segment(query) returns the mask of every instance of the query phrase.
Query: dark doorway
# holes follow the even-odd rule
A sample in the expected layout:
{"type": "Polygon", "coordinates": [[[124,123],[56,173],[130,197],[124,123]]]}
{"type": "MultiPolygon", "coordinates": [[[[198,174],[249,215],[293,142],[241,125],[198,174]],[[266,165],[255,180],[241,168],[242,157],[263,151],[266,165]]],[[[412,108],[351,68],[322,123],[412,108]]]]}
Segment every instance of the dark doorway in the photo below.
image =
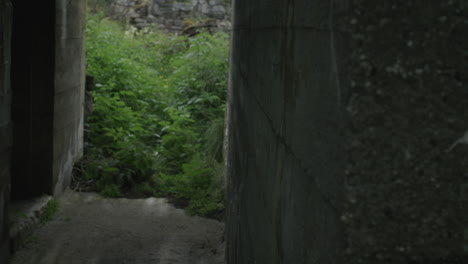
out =
{"type": "Polygon", "coordinates": [[[12,167],[12,187],[11,192],[12,200],[26,199],[52,193],[53,153],[53,109],[55,50],[55,1],[39,1],[17,0],[12,2],[14,7],[12,46],[12,63],[11,76],[13,96],[12,102],[13,140],[12,167]]]}

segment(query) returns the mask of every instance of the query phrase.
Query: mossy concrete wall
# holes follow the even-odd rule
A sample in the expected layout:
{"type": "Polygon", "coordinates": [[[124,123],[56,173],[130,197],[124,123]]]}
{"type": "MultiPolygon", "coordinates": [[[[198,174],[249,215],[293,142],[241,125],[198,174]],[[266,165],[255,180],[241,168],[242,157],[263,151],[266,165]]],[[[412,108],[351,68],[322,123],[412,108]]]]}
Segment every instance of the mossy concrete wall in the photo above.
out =
{"type": "Polygon", "coordinates": [[[228,264],[265,263],[371,264],[424,263],[468,263],[466,234],[468,229],[466,174],[468,167],[467,154],[468,106],[468,36],[468,5],[463,1],[385,1],[377,3],[371,0],[339,1],[318,0],[272,1],[235,0],[234,5],[234,18],[228,117],[228,153],[226,170],[228,179],[227,257],[228,264]]]}

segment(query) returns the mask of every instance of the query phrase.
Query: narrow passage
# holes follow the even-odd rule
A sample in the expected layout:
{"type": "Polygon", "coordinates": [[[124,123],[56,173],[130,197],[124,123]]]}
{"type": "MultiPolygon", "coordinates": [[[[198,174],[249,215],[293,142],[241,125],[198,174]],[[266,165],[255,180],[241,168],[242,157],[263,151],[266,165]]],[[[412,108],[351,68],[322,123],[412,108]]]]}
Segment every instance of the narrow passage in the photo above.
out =
{"type": "Polygon", "coordinates": [[[182,210],[175,208],[164,199],[157,198],[139,199],[108,199],[94,193],[80,193],[69,191],[60,198],[60,208],[54,220],[47,223],[34,232],[24,247],[18,250],[13,257],[11,264],[145,264],[149,263],[168,264],[219,264],[224,263],[223,224],[215,220],[189,216],[182,210]]]}

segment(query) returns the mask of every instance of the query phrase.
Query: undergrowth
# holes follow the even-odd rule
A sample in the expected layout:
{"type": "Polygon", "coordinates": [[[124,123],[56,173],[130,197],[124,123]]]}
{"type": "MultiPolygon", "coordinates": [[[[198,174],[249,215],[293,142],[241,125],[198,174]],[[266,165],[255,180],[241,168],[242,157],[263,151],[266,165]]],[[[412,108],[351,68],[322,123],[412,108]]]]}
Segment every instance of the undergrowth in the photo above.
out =
{"type": "Polygon", "coordinates": [[[60,203],[59,201],[55,199],[51,199],[47,204],[44,209],[43,213],[39,216],[39,222],[41,223],[45,223],[50,221],[54,219],[56,216],[60,208],[60,203]]]}
{"type": "Polygon", "coordinates": [[[229,39],[225,33],[212,34],[202,33],[192,38],[171,36],[152,30],[140,31],[107,19],[102,15],[88,14],[86,31],[87,43],[87,74],[95,77],[94,92],[94,111],[88,120],[84,159],[77,166],[80,175],[74,177],[76,181],[83,183],[109,197],[120,197],[166,196],[186,201],[188,213],[210,216],[223,210],[223,159],[222,155],[224,116],[226,97],[229,39]]]}

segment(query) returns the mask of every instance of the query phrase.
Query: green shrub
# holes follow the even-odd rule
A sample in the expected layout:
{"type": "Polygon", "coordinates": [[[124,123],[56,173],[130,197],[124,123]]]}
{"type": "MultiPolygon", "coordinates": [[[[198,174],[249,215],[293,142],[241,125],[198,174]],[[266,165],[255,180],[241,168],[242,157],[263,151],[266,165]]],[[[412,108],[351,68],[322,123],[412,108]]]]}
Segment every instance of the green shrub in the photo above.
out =
{"type": "Polygon", "coordinates": [[[41,215],[40,213],[39,220],[40,223],[45,223],[53,220],[56,216],[60,208],[60,203],[59,201],[55,199],[51,199],[47,204],[44,209],[44,210],[41,215]]]}
{"type": "Polygon", "coordinates": [[[119,185],[110,183],[107,184],[102,186],[101,192],[104,196],[112,198],[115,198],[122,197],[122,194],[120,190],[119,185]]]}
{"type": "Polygon", "coordinates": [[[180,174],[174,175],[161,174],[160,176],[162,181],[160,192],[164,195],[172,195],[180,199],[189,199],[189,204],[186,211],[193,214],[210,215],[223,209],[223,195],[217,180],[216,179],[217,176],[214,169],[209,166],[210,163],[202,159],[200,155],[196,153],[190,161],[182,166],[183,170],[180,174]]]}
{"type": "Polygon", "coordinates": [[[110,20],[100,15],[88,14],[87,32],[87,74],[94,76],[96,84],[93,93],[95,108],[89,120],[89,139],[86,145],[85,162],[81,163],[82,169],[81,180],[94,183],[94,188],[109,197],[119,197],[134,193],[145,196],[157,193],[189,200],[188,212],[207,216],[223,209],[222,177],[222,150],[227,80],[229,37],[224,33],[214,34],[202,33],[193,38],[171,36],[155,31],[142,32],[110,20]]]}

